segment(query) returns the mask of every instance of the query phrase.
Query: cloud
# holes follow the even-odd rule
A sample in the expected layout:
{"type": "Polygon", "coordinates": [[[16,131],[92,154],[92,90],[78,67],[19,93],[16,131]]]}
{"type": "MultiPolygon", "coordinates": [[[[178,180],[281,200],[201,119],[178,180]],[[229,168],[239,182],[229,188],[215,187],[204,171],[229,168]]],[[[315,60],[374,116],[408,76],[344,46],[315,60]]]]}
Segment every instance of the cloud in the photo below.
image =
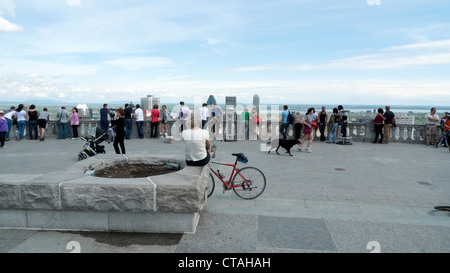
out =
{"type": "Polygon", "coordinates": [[[10,16],[15,16],[15,3],[11,0],[0,0],[0,15],[2,15],[2,10],[6,11],[10,16]]]}
{"type": "Polygon", "coordinates": [[[305,70],[345,69],[362,70],[376,70],[404,68],[414,66],[429,65],[450,64],[450,40],[442,40],[438,41],[412,44],[391,47],[383,49],[376,53],[356,56],[347,58],[331,60],[323,62],[311,63],[300,63],[296,64],[286,63],[272,63],[260,65],[234,68],[230,70],[237,72],[247,72],[269,70],[305,70]]]}
{"type": "Polygon", "coordinates": [[[67,4],[70,6],[77,6],[81,5],[81,0],[67,0],[67,4]]]}
{"type": "Polygon", "coordinates": [[[25,31],[25,29],[20,25],[15,24],[10,22],[2,17],[0,17],[0,32],[18,32],[25,31]]]}
{"type": "Polygon", "coordinates": [[[174,62],[171,59],[162,57],[130,57],[128,58],[122,58],[111,60],[104,61],[103,63],[107,65],[118,66],[122,67],[126,70],[136,70],[144,68],[165,68],[169,67],[174,66],[174,62]]]}

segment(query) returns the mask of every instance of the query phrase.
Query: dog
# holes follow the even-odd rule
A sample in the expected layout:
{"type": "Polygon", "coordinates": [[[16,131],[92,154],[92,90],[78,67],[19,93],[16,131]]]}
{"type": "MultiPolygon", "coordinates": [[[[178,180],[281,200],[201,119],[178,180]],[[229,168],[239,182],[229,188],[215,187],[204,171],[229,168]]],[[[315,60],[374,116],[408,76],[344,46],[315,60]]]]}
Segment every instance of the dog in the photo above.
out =
{"type": "Polygon", "coordinates": [[[164,138],[164,143],[172,144],[174,140],[174,137],[172,136],[167,136],[167,133],[164,138]]]}
{"type": "Polygon", "coordinates": [[[288,140],[282,139],[276,139],[265,144],[270,145],[270,148],[268,152],[269,154],[276,146],[276,153],[279,155],[278,151],[280,147],[284,148],[289,155],[292,156],[294,156],[290,153],[290,149],[294,146],[300,144],[300,141],[296,139],[286,139],[288,140]]]}

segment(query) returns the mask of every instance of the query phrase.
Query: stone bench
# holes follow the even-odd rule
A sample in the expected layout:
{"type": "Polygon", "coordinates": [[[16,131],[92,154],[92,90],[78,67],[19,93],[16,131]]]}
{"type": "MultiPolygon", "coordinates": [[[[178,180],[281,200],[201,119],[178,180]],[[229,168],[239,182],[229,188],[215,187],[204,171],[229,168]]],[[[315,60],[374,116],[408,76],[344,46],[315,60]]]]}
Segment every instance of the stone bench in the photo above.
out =
{"type": "Polygon", "coordinates": [[[199,214],[206,202],[205,192],[209,179],[209,166],[201,167],[195,167],[185,166],[184,158],[129,157],[122,155],[98,155],[77,163],[62,172],[46,174],[26,175],[4,175],[0,179],[0,227],[57,230],[74,230],[175,233],[195,232],[199,218],[199,214]],[[125,162],[132,163],[143,163],[147,164],[167,162],[180,164],[183,168],[177,172],[161,175],[142,178],[107,178],[97,177],[85,174],[87,170],[100,168],[125,162]]]}

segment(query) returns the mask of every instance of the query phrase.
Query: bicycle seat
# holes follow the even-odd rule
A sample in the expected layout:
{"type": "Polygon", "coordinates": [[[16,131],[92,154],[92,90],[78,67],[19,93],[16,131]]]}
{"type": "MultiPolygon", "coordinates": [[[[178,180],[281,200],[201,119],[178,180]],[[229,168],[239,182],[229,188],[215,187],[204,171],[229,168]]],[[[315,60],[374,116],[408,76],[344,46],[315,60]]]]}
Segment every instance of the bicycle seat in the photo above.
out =
{"type": "Polygon", "coordinates": [[[244,158],[245,156],[245,154],[243,153],[233,153],[232,155],[237,157],[240,158],[244,158]]]}

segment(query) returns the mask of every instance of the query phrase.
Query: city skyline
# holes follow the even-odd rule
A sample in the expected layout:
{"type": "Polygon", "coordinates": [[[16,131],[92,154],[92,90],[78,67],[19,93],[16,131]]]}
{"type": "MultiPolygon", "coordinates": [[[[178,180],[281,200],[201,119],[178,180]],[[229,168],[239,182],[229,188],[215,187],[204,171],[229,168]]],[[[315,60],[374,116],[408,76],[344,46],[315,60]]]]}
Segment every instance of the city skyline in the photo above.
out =
{"type": "Polygon", "coordinates": [[[163,1],[73,0],[0,0],[0,101],[16,101],[37,99],[86,103],[101,103],[105,101],[137,101],[150,94],[163,98],[168,102],[193,101],[195,97],[208,98],[212,93],[220,103],[227,96],[236,96],[238,101],[251,102],[254,94],[259,94],[262,103],[292,104],[433,105],[450,105],[450,25],[448,1],[440,0],[421,1],[353,0],[331,1],[318,0],[242,1],[186,1],[167,0],[163,1]]]}

